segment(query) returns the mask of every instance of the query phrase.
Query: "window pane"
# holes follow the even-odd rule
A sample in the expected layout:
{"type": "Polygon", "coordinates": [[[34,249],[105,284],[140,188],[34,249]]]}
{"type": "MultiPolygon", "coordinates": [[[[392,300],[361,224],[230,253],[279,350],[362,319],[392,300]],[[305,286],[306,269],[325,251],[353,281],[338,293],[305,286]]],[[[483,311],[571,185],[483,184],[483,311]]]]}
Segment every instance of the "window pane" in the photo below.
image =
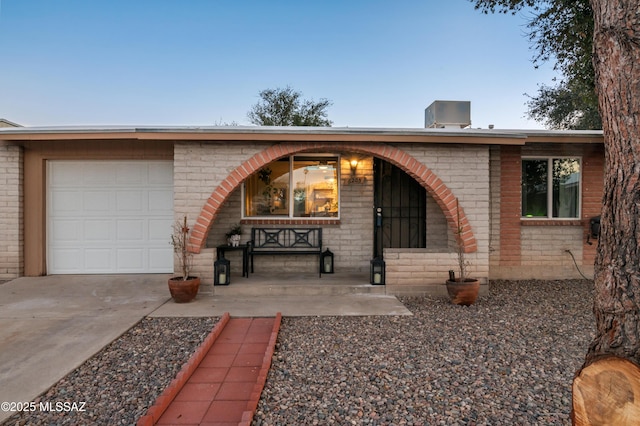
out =
{"type": "Polygon", "coordinates": [[[293,170],[293,217],[338,217],[338,181],[337,170],[339,163],[337,157],[303,157],[295,156],[293,170]]]}
{"type": "Polygon", "coordinates": [[[553,159],[553,217],[564,218],[573,218],[578,217],[578,207],[580,174],[580,162],[576,159],[553,159]]]}
{"type": "Polygon", "coordinates": [[[288,201],[289,197],[289,159],[285,158],[271,163],[248,178],[245,183],[245,217],[258,216],[287,216],[289,213],[288,201]]]}
{"type": "Polygon", "coordinates": [[[545,159],[530,159],[522,161],[522,215],[526,217],[547,217],[548,213],[547,206],[547,191],[548,161],[545,159]]]}

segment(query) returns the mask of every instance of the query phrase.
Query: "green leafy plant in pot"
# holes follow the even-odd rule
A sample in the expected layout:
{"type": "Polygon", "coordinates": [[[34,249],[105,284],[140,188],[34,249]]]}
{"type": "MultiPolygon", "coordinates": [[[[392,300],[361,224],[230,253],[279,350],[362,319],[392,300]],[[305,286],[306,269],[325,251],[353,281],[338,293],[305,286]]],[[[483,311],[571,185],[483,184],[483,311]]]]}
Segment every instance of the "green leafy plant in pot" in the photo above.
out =
{"type": "Polygon", "coordinates": [[[189,240],[190,230],[187,224],[186,215],[181,223],[178,219],[173,226],[173,233],[171,236],[171,243],[180,268],[181,276],[176,276],[169,279],[168,283],[170,292],[172,297],[176,303],[184,303],[192,301],[196,296],[198,292],[200,284],[200,277],[195,277],[190,275],[193,254],[187,250],[187,245],[189,240]]]}
{"type": "Polygon", "coordinates": [[[449,278],[446,282],[447,291],[451,300],[454,304],[467,306],[475,303],[479,292],[480,284],[479,279],[467,277],[467,273],[470,262],[466,259],[465,255],[463,237],[463,230],[460,219],[460,214],[458,200],[456,198],[457,229],[455,233],[456,240],[457,266],[459,274],[456,278],[454,270],[449,270],[449,278]]]}

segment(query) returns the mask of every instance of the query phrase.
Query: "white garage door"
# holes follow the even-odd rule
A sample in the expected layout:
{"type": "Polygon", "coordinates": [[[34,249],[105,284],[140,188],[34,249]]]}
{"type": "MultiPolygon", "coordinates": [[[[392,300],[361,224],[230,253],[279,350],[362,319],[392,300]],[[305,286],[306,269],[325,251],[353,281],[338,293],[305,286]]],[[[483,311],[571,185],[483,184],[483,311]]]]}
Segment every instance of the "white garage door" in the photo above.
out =
{"type": "Polygon", "coordinates": [[[173,218],[173,165],[171,161],[49,161],[48,165],[47,216],[47,270],[49,274],[136,273],[169,273],[173,271],[173,250],[169,243],[173,218]]]}

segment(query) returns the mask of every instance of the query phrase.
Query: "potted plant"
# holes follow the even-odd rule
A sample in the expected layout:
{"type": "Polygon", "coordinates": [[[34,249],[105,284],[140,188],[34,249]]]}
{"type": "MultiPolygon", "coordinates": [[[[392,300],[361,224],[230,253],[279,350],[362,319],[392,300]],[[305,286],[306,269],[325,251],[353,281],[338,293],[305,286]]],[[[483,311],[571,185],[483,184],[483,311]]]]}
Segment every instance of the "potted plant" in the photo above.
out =
{"type": "Polygon", "coordinates": [[[173,233],[171,236],[171,244],[173,245],[174,251],[180,267],[181,276],[176,276],[169,279],[168,283],[171,295],[175,302],[180,303],[184,303],[189,302],[196,297],[200,284],[200,277],[194,277],[189,275],[192,262],[192,254],[187,249],[190,230],[187,224],[187,219],[185,215],[183,222],[177,220],[173,226],[173,233]]]}
{"type": "Polygon", "coordinates": [[[460,274],[457,278],[453,270],[449,270],[449,278],[446,282],[447,291],[453,304],[462,305],[468,306],[476,302],[479,291],[480,284],[478,279],[467,277],[467,270],[470,265],[469,261],[465,257],[464,246],[462,237],[463,229],[461,225],[458,199],[456,199],[457,227],[456,234],[457,266],[460,274]]]}
{"type": "Polygon", "coordinates": [[[228,242],[230,246],[236,247],[239,245],[241,237],[242,231],[241,225],[237,224],[235,224],[231,227],[230,231],[225,234],[227,238],[228,242]]]}

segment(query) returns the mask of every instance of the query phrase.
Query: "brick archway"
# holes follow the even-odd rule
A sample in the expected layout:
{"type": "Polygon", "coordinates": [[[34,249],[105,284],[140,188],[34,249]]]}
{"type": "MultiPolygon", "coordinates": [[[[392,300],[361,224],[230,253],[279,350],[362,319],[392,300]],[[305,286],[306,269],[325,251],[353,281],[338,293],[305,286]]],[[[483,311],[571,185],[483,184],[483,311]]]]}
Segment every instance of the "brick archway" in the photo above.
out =
{"type": "Polygon", "coordinates": [[[415,179],[423,186],[436,202],[443,212],[449,226],[456,233],[460,227],[462,231],[461,237],[465,253],[469,253],[477,251],[477,243],[463,209],[460,206],[460,225],[458,225],[458,216],[456,210],[456,198],[451,191],[435,173],[404,151],[393,146],[382,144],[364,144],[309,142],[305,143],[282,143],[274,145],[256,154],[232,171],[213,192],[200,212],[192,231],[189,243],[189,250],[198,254],[205,243],[209,230],[221,207],[232,192],[247,178],[266,165],[280,158],[303,152],[348,151],[376,156],[389,162],[400,168],[415,179]]]}

